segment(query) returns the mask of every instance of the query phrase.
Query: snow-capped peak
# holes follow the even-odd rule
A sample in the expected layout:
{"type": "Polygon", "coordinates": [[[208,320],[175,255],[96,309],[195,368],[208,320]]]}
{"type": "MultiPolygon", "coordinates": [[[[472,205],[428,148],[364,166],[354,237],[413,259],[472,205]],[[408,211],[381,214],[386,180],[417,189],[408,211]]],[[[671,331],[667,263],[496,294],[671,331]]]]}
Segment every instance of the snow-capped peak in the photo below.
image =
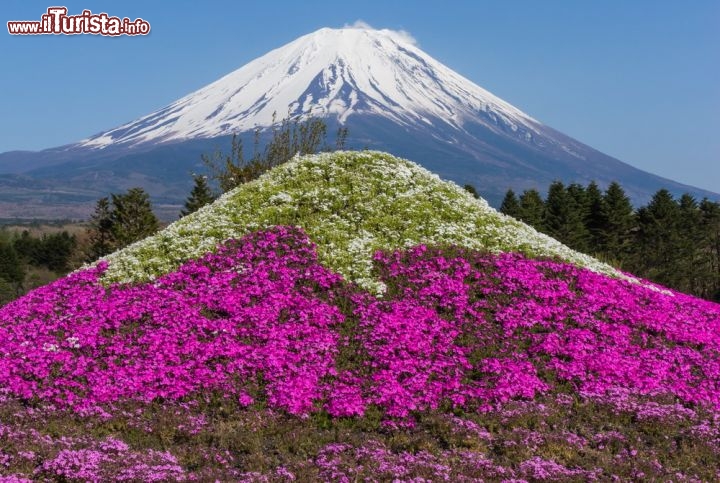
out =
{"type": "Polygon", "coordinates": [[[532,136],[540,125],[534,119],[435,60],[418,48],[408,33],[389,30],[375,30],[361,23],[339,29],[324,28],[299,38],[252,61],[239,69],[163,108],[137,120],[80,142],[79,146],[104,147],[113,144],[129,144],[154,143],[220,136],[272,125],[274,112],[278,119],[306,115],[331,116],[344,123],[355,114],[369,114],[378,115],[404,125],[444,123],[446,128],[460,129],[467,120],[478,122],[480,117],[492,129],[500,128],[532,136]]]}

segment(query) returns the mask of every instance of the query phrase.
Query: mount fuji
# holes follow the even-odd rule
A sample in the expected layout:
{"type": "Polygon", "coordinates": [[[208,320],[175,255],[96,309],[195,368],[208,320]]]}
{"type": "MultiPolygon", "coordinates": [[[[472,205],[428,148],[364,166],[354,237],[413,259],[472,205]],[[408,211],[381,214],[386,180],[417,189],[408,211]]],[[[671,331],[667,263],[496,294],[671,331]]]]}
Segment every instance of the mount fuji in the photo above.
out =
{"type": "Polygon", "coordinates": [[[497,205],[506,190],[536,188],[543,192],[552,180],[586,183],[594,179],[602,186],[617,179],[635,203],[645,203],[659,187],[677,194],[688,192],[699,198],[720,199],[720,195],[649,174],[602,153],[547,126],[430,57],[402,32],[355,27],[338,29],[324,28],[299,38],[256,59],[237,70],[151,114],[72,144],[37,152],[11,152],[0,154],[0,217],[24,216],[51,217],[86,216],[97,198],[135,186],[147,188],[161,214],[172,219],[189,190],[190,174],[203,168],[200,156],[218,149],[228,152],[231,134],[249,135],[256,129],[270,128],[275,118],[323,117],[330,128],[348,127],[348,147],[381,149],[413,160],[455,182],[473,184],[490,203],[497,205]]]}

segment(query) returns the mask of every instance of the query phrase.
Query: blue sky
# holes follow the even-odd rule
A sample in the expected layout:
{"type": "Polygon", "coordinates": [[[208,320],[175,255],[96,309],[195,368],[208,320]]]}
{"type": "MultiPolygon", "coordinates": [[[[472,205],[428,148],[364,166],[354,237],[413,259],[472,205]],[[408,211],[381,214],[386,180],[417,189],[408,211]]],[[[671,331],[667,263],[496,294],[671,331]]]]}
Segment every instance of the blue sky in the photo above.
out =
{"type": "Polygon", "coordinates": [[[243,2],[229,1],[77,1],[46,3],[33,0],[4,0],[0,5],[3,28],[0,38],[0,152],[19,149],[35,150],[74,142],[153,111],[299,36],[325,26],[338,27],[362,20],[375,27],[408,30],[428,54],[539,120],[595,148],[645,170],[720,193],[720,2],[716,0],[671,1],[655,0],[560,1],[556,0],[450,1],[308,1],[243,2]],[[83,9],[150,21],[153,30],[148,37],[50,36],[9,36],[3,24],[9,20],[39,20],[49,5],[67,5],[70,14],[79,14],[83,9]]]}

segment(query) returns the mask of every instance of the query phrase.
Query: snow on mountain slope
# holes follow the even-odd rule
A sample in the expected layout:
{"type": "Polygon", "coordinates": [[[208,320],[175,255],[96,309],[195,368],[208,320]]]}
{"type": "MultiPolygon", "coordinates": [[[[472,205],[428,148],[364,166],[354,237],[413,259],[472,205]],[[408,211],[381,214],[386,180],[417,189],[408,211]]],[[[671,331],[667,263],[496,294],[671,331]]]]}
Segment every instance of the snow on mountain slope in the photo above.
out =
{"type": "Polygon", "coordinates": [[[462,131],[464,122],[481,120],[489,129],[507,132],[527,141],[542,136],[542,124],[433,59],[415,46],[411,40],[394,31],[352,27],[340,29],[324,28],[304,36],[257,59],[213,83],[147,116],[80,142],[78,146],[102,148],[112,144],[130,144],[154,143],[220,136],[272,125],[274,112],[278,118],[311,114],[322,117],[333,116],[343,123],[354,114],[374,114],[407,126],[421,124],[462,131]]]}

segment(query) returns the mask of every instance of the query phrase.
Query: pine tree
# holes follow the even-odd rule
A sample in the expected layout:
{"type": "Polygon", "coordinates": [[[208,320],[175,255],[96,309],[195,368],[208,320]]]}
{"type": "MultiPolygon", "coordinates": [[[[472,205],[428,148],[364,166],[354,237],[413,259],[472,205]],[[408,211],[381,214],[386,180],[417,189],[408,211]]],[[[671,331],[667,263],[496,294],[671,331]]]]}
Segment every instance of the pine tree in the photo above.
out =
{"type": "Polygon", "coordinates": [[[213,202],[215,198],[212,193],[205,176],[195,175],[194,178],[194,186],[189,197],[184,204],[184,208],[181,212],[181,216],[185,216],[196,211],[206,205],[213,202]]]}
{"type": "Polygon", "coordinates": [[[612,182],[607,188],[603,197],[601,218],[603,227],[599,234],[602,251],[609,257],[622,261],[627,259],[632,241],[632,231],[635,225],[633,205],[618,182],[612,182]]]}
{"type": "Polygon", "coordinates": [[[566,190],[570,204],[569,209],[568,229],[569,231],[569,246],[579,251],[587,253],[591,250],[589,246],[591,237],[587,227],[587,221],[589,214],[588,195],[585,187],[578,183],[571,183],[566,190]]]}
{"type": "Polygon", "coordinates": [[[701,279],[702,253],[700,249],[703,240],[702,225],[702,213],[696,200],[690,194],[684,193],[678,201],[679,209],[678,229],[681,235],[677,237],[676,254],[677,263],[673,287],[686,293],[696,293],[700,292],[701,279]]]}
{"type": "Polygon", "coordinates": [[[521,212],[520,203],[516,195],[512,189],[508,189],[501,204],[499,211],[504,214],[519,219],[521,212]]]}
{"type": "Polygon", "coordinates": [[[703,283],[699,295],[707,299],[720,302],[720,204],[716,202],[711,202],[706,198],[701,201],[699,207],[701,214],[701,230],[703,237],[700,245],[700,249],[703,254],[703,260],[702,271],[703,283]]]}
{"type": "Polygon", "coordinates": [[[113,237],[113,222],[112,211],[109,198],[105,197],[98,200],[94,213],[91,217],[87,231],[89,239],[89,246],[87,250],[86,261],[92,262],[112,252],[115,246],[115,241],[113,237]]]}
{"type": "Polygon", "coordinates": [[[545,204],[545,210],[543,216],[543,225],[547,233],[551,236],[561,241],[564,233],[564,226],[567,216],[567,212],[569,200],[563,183],[559,181],[555,181],[549,186],[545,204]]]}
{"type": "Polygon", "coordinates": [[[578,183],[572,183],[568,185],[566,190],[568,195],[575,205],[578,210],[584,217],[587,213],[587,193],[586,188],[582,185],[578,183]]]}
{"type": "Polygon", "coordinates": [[[159,223],[153,212],[148,194],[141,188],[133,188],[123,195],[112,194],[112,235],[119,249],[153,234],[159,230],[159,223]]]}
{"type": "Polygon", "coordinates": [[[585,220],[585,225],[587,229],[589,237],[588,244],[590,253],[606,255],[607,251],[605,245],[604,232],[607,228],[607,219],[605,216],[605,211],[603,194],[596,182],[592,181],[587,187],[585,192],[586,196],[586,204],[587,210],[585,220]]]}
{"type": "Polygon", "coordinates": [[[587,233],[583,220],[583,208],[559,180],[550,184],[545,205],[543,223],[546,233],[572,248],[583,251],[586,247],[587,233]]]}
{"type": "Polygon", "coordinates": [[[523,192],[519,199],[519,219],[538,230],[543,232],[543,227],[542,223],[545,206],[544,202],[539,192],[534,189],[530,189],[523,192]]]}
{"type": "Polygon", "coordinates": [[[670,286],[677,280],[676,274],[678,267],[677,246],[680,235],[679,228],[680,210],[671,193],[666,188],[657,191],[648,205],[640,209],[637,214],[638,224],[635,251],[635,256],[633,260],[634,272],[659,283],[670,286]]]}

